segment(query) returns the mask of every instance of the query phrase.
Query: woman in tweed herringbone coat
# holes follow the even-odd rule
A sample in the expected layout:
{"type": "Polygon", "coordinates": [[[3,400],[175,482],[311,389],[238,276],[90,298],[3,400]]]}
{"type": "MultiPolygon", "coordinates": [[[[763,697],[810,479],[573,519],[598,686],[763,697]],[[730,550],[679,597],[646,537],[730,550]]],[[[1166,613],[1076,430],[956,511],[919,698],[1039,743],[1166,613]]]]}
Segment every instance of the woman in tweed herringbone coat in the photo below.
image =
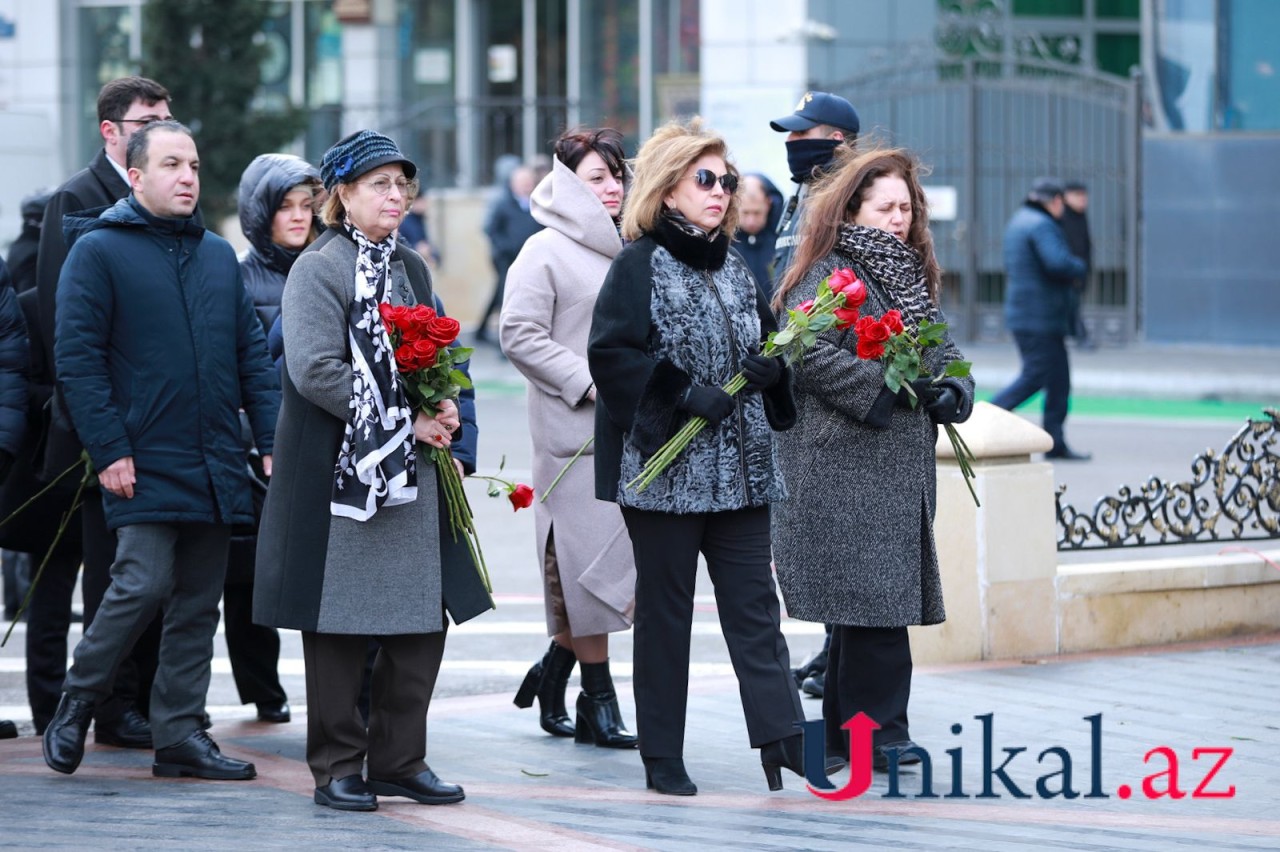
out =
{"type": "MultiPolygon", "coordinates": [[[[830,758],[844,754],[842,722],[863,711],[882,726],[873,736],[875,764],[888,765],[887,749],[910,747],[907,714],[912,665],[906,625],[937,624],[945,618],[933,530],[936,490],[934,449],[938,424],[964,421],[972,410],[973,380],[948,378],[914,383],[921,402],[914,408],[906,392],[893,393],[885,385],[882,361],[859,359],[854,329],[826,332],[795,369],[798,426],[777,438],[790,499],[773,507],[772,540],[778,578],[791,617],[833,624],[824,695],[824,714],[830,758]]],[[[774,308],[792,308],[815,295],[820,282],[838,268],[852,268],[867,287],[862,316],[878,316],[897,308],[908,328],[941,318],[937,295],[940,272],[934,254],[916,160],[905,152],[892,150],[845,156],[811,196],[800,248],[779,289],[774,308]]],[[[925,349],[925,369],[939,377],[946,363],[963,357],[948,335],[943,346],[925,349]]],[[[899,752],[902,764],[919,760],[917,755],[899,752]]]]}

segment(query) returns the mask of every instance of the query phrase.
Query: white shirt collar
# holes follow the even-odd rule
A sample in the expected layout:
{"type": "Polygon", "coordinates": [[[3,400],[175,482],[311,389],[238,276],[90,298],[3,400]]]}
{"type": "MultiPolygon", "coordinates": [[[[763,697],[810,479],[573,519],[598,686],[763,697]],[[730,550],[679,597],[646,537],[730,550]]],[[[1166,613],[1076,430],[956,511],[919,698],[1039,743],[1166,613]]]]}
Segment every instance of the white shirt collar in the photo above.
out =
{"type": "Polygon", "coordinates": [[[116,162],[108,153],[106,157],[107,160],[120,176],[126,184],[131,186],[128,175],[127,170],[116,162]]]}

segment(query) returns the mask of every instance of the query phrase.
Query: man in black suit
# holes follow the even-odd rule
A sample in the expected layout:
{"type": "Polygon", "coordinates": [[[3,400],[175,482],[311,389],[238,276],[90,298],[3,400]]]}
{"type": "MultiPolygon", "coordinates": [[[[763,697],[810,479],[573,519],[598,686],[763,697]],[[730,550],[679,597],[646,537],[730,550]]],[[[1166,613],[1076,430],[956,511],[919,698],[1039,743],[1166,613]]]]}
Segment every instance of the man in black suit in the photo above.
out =
{"type": "MultiPolygon", "coordinates": [[[[151,79],[135,76],[112,80],[99,91],[97,113],[104,146],[86,168],[76,173],[55,191],[46,208],[37,262],[37,278],[40,330],[48,375],[40,377],[50,385],[56,384],[54,372],[55,309],[58,280],[69,251],[62,228],[64,216],[104,209],[131,193],[125,163],[129,138],[140,128],[156,120],[171,119],[169,91],[151,79]]],[[[151,730],[145,714],[156,669],[160,622],[157,616],[118,671],[113,694],[96,708],[95,742],[130,748],[152,748],[151,730]]],[[[107,527],[100,495],[96,487],[87,491],[81,515],[84,574],[82,582],[85,630],[89,627],[110,581],[110,569],[116,553],[116,537],[107,527]]],[[[48,481],[79,460],[81,447],[61,401],[56,395],[39,478],[48,481]]]]}

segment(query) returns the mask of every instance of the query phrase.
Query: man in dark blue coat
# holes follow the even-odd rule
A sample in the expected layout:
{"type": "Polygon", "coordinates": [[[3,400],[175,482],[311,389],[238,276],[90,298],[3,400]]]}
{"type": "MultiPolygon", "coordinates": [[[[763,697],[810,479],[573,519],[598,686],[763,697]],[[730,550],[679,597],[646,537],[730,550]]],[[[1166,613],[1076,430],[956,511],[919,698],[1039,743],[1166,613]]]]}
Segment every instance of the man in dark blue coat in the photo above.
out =
{"type": "Polygon", "coordinates": [[[55,352],[57,379],[77,432],[98,473],[107,523],[119,536],[112,580],[94,621],[75,650],[59,707],[43,736],[44,756],[50,768],[69,774],[79,765],[94,704],[109,694],[111,674],[158,609],[164,612],[158,667],[151,698],[151,726],[156,754],[153,775],[235,780],[255,777],[254,765],[223,756],[202,725],[231,525],[252,523],[253,511],[237,412],[244,407],[269,477],[280,389],[232,247],[193,221],[199,190],[197,150],[189,129],[174,121],[158,121],[139,129],[129,141],[127,159],[132,193],[97,217],[71,218],[65,228],[71,248],[58,287],[55,352]]]}
{"type": "Polygon", "coordinates": [[[1072,254],[1058,222],[1064,207],[1063,188],[1055,179],[1038,178],[1026,200],[1006,226],[1003,249],[1006,275],[1005,317],[1007,327],[1014,337],[1022,360],[1021,372],[1012,383],[993,398],[991,403],[1011,411],[1043,388],[1043,427],[1055,442],[1045,457],[1063,460],[1088,460],[1091,455],[1074,451],[1065,443],[1064,424],[1069,409],[1070,375],[1065,339],[1072,331],[1071,297],[1074,281],[1087,275],[1086,261],[1072,254]]]}

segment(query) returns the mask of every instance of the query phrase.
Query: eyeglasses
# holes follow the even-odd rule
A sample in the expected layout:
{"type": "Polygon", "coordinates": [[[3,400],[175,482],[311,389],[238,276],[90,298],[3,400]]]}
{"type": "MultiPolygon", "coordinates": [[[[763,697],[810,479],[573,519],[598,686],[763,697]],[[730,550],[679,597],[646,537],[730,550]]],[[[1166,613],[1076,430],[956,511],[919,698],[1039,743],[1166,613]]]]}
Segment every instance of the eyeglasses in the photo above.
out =
{"type": "Polygon", "coordinates": [[[411,180],[400,178],[394,180],[384,175],[369,181],[357,181],[368,186],[378,195],[385,196],[390,192],[393,184],[402,195],[416,195],[420,183],[415,179],[411,180]]]}
{"type": "Polygon", "coordinates": [[[129,118],[123,118],[115,119],[114,121],[121,124],[128,123],[133,123],[141,125],[145,125],[159,121],[168,121],[173,120],[173,115],[163,116],[150,115],[135,119],[129,118]]]}
{"type": "Polygon", "coordinates": [[[689,176],[699,188],[705,191],[710,191],[718,181],[726,194],[733,195],[738,185],[738,177],[730,173],[718,176],[709,169],[698,169],[693,175],[689,176]]]}

